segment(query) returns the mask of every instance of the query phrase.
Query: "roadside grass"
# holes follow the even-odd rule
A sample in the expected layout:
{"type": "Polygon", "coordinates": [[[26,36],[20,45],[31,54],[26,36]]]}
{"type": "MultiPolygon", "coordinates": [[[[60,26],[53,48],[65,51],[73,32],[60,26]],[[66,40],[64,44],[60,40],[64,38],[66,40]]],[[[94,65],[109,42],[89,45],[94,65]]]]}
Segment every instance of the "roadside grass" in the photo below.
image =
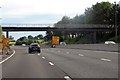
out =
{"type": "Polygon", "coordinates": [[[37,40],[39,43],[43,43],[45,41],[41,39],[42,40],[37,40]]]}
{"type": "Polygon", "coordinates": [[[51,44],[51,40],[49,41],[44,42],[41,44],[50,45],[51,44]]]}

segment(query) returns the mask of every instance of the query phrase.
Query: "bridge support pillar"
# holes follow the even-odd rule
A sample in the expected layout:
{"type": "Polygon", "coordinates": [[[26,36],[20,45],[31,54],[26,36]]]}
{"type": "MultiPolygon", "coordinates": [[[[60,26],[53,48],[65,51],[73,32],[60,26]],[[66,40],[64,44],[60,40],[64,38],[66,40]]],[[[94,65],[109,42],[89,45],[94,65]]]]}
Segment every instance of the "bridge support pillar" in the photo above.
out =
{"type": "Polygon", "coordinates": [[[6,31],[6,38],[9,38],[9,31],[6,31]]]}
{"type": "Polygon", "coordinates": [[[96,43],[96,31],[94,31],[93,34],[93,43],[96,43]]]}

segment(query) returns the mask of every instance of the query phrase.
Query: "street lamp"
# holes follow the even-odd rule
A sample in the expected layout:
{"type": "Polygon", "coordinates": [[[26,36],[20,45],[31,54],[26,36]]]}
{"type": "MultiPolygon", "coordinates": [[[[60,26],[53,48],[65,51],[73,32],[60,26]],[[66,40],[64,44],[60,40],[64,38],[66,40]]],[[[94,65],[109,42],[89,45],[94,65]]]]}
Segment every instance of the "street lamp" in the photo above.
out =
{"type": "Polygon", "coordinates": [[[114,2],[115,6],[114,10],[115,8],[115,26],[114,24],[115,30],[115,40],[117,43],[117,7],[116,2],[114,2]]]}

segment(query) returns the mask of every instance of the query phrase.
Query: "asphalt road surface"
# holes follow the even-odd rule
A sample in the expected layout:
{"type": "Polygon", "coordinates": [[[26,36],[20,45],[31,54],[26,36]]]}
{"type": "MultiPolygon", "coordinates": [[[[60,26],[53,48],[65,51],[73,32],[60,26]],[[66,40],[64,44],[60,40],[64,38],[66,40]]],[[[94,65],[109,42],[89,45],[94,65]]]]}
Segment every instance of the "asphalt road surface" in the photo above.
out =
{"type": "Polygon", "coordinates": [[[67,80],[71,80],[71,79],[76,78],[118,78],[118,53],[116,52],[98,51],[85,50],[75,49],[70,49],[52,48],[42,48],[42,50],[40,54],[28,54],[27,47],[17,46],[14,47],[14,48],[16,52],[14,56],[2,64],[2,77],[5,78],[64,78],[67,80]],[[70,79],[68,78],[72,78],[70,79]]]}

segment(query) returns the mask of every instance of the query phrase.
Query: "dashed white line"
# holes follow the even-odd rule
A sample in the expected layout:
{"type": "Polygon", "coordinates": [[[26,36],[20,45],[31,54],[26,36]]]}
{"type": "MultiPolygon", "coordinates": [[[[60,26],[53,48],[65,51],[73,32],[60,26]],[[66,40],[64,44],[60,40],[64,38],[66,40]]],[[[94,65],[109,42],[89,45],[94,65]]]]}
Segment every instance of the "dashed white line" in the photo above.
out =
{"type": "Polygon", "coordinates": [[[77,54],[80,56],[85,56],[82,54],[77,54]]]}
{"type": "Polygon", "coordinates": [[[12,54],[8,57],[0,62],[1,65],[3,63],[12,57],[15,53],[15,51],[13,51],[13,54],[12,54]]]}
{"type": "Polygon", "coordinates": [[[52,66],[55,65],[51,62],[48,63],[52,66]]]}
{"type": "Polygon", "coordinates": [[[45,59],[45,57],[41,57],[44,59],[45,59]]]}
{"type": "Polygon", "coordinates": [[[101,58],[102,61],[106,61],[110,62],[111,60],[103,58],[101,58]]]}
{"type": "Polygon", "coordinates": [[[64,76],[65,79],[68,80],[73,80],[68,76],[64,76]]]}
{"type": "Polygon", "coordinates": [[[93,51],[96,52],[106,52],[104,51],[93,51]]]}

